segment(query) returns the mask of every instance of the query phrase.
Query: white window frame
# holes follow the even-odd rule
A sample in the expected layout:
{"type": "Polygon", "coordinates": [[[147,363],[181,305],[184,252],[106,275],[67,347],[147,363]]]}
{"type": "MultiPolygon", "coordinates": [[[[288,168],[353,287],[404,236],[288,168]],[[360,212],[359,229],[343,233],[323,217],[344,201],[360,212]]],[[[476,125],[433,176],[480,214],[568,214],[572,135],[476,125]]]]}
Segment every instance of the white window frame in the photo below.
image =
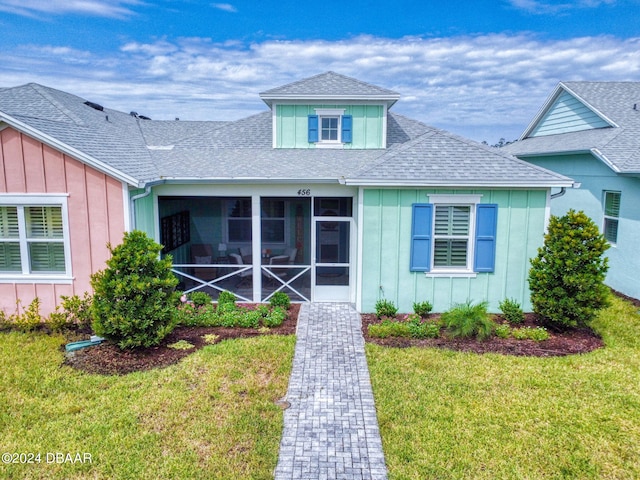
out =
{"type": "Polygon", "coordinates": [[[619,202],[619,210],[621,205],[621,191],[605,190],[603,192],[603,223],[602,230],[603,234],[610,245],[616,246],[618,242],[618,238],[620,223],[620,213],[618,210],[618,216],[612,216],[606,214],[607,197],[610,194],[617,194],[619,197],[618,204],[619,202]],[[608,221],[616,221],[616,240],[614,241],[606,238],[606,234],[607,230],[606,227],[608,221]]]}
{"type": "Polygon", "coordinates": [[[322,147],[322,146],[331,147],[340,146],[343,144],[342,139],[342,118],[346,109],[321,109],[315,109],[315,113],[318,117],[318,141],[315,145],[322,147]],[[338,122],[337,131],[337,140],[322,140],[322,122],[323,118],[337,118],[338,122]]]}
{"type": "Polygon", "coordinates": [[[431,263],[429,272],[425,272],[426,276],[454,276],[475,277],[476,273],[473,269],[475,254],[475,241],[476,207],[481,201],[482,195],[463,195],[441,194],[428,194],[429,201],[433,206],[432,225],[431,230],[432,234],[431,251],[431,263]],[[465,267],[455,266],[435,266],[435,247],[437,238],[454,238],[451,236],[440,236],[436,234],[435,221],[436,223],[436,210],[438,206],[444,207],[453,206],[462,206],[469,207],[469,231],[467,237],[467,255],[465,267]]]}
{"type": "MultiPolygon", "coordinates": [[[[250,232],[252,229],[252,214],[247,217],[234,217],[229,214],[229,209],[232,203],[233,202],[241,200],[249,200],[251,203],[251,197],[231,197],[224,200],[224,205],[223,212],[225,221],[224,222],[225,235],[227,244],[240,245],[251,245],[252,241],[251,239],[247,241],[239,241],[230,239],[230,221],[248,221],[250,232]]],[[[252,238],[252,232],[251,235],[252,238]]]]}
{"type": "Polygon", "coordinates": [[[0,195],[0,206],[13,206],[18,208],[18,220],[20,252],[21,258],[22,272],[6,272],[0,273],[0,283],[36,283],[40,282],[55,283],[69,283],[73,281],[68,214],[68,195],[23,194],[25,195],[0,195]],[[61,273],[31,272],[30,267],[26,220],[25,215],[25,208],[38,206],[51,207],[57,206],[61,208],[63,227],[63,240],[65,260],[65,271],[61,273]]]}

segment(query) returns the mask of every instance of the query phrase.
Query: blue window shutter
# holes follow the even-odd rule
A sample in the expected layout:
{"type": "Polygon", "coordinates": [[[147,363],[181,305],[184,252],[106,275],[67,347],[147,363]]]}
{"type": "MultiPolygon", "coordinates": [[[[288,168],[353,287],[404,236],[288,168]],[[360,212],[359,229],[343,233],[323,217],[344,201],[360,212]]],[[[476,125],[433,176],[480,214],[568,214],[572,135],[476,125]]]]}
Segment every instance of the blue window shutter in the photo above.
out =
{"type": "Polygon", "coordinates": [[[430,270],[431,260],[432,228],[433,208],[433,204],[412,204],[412,230],[410,260],[410,271],[423,271],[425,272],[430,270]]]}
{"type": "Polygon", "coordinates": [[[319,122],[318,115],[308,115],[308,143],[314,143],[319,141],[319,133],[318,128],[319,122]]]}
{"type": "Polygon", "coordinates": [[[341,139],[343,143],[352,143],[352,115],[342,115],[342,134],[341,139]]]}
{"type": "Polygon", "coordinates": [[[496,244],[497,220],[498,204],[478,204],[476,208],[476,224],[475,249],[474,272],[494,272],[495,268],[496,244]]]}

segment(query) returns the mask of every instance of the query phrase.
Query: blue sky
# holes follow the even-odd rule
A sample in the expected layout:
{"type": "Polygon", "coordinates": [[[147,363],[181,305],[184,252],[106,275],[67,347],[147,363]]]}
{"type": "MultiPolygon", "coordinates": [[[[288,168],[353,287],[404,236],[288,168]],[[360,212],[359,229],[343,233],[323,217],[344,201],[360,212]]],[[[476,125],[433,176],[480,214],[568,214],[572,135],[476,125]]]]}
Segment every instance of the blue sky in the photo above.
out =
{"type": "Polygon", "coordinates": [[[640,81],[640,0],[566,0],[384,1],[365,0],[312,2],[284,0],[213,2],[197,0],[0,0],[0,88],[35,82],[64,90],[121,111],[133,110],[156,119],[221,120],[240,118],[266,109],[259,99],[258,92],[330,70],[398,91],[403,96],[393,110],[475,140],[495,142],[501,137],[516,139],[560,80],[640,81]]]}

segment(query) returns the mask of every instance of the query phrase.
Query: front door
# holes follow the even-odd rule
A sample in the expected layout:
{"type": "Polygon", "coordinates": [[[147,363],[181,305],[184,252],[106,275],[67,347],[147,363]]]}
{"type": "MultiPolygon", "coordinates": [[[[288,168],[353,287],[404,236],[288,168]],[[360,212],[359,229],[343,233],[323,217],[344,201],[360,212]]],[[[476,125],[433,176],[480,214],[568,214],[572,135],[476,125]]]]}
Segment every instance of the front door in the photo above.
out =
{"type": "Polygon", "coordinates": [[[350,290],[352,274],[351,259],[350,255],[352,236],[351,227],[353,219],[340,219],[323,217],[315,219],[315,256],[313,277],[314,281],[314,301],[328,301],[343,302],[350,301],[350,290]]]}

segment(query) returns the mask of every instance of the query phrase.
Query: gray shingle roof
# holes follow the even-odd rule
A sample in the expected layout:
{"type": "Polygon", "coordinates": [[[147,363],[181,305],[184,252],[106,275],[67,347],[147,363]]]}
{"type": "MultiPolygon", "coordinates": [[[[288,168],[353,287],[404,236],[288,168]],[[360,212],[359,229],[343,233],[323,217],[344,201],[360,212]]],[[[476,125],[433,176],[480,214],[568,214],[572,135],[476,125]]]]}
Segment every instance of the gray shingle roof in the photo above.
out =
{"type": "Polygon", "coordinates": [[[611,127],[539,137],[529,137],[504,147],[508,153],[524,157],[539,154],[586,152],[594,150],[602,158],[616,171],[623,173],[640,173],[640,82],[563,82],[559,86],[615,123],[618,127],[611,127]]]}
{"type": "Polygon", "coordinates": [[[313,98],[329,100],[335,98],[363,99],[368,98],[389,101],[391,105],[401,97],[397,92],[383,88],[349,77],[329,71],[309,78],[298,81],[260,93],[260,97],[269,105],[273,99],[304,99],[313,98]]]}
{"type": "MultiPolygon", "coordinates": [[[[106,109],[99,111],[84,104],[84,99],[64,92],[34,84],[0,90],[0,118],[26,128],[44,141],[54,139],[56,147],[72,155],[79,152],[82,160],[119,172],[134,185],[144,185],[150,182],[197,180],[207,181],[255,181],[304,180],[310,182],[336,182],[348,180],[351,184],[412,185],[556,186],[571,185],[570,179],[522,162],[499,151],[430,127],[418,121],[388,112],[387,149],[274,149],[272,145],[272,114],[268,111],[232,122],[195,122],[143,120],[122,112],[106,109]]],[[[343,85],[353,84],[352,79],[329,73],[308,81],[332,78],[343,85]]],[[[390,92],[355,81],[365,90],[390,92]]]]}

